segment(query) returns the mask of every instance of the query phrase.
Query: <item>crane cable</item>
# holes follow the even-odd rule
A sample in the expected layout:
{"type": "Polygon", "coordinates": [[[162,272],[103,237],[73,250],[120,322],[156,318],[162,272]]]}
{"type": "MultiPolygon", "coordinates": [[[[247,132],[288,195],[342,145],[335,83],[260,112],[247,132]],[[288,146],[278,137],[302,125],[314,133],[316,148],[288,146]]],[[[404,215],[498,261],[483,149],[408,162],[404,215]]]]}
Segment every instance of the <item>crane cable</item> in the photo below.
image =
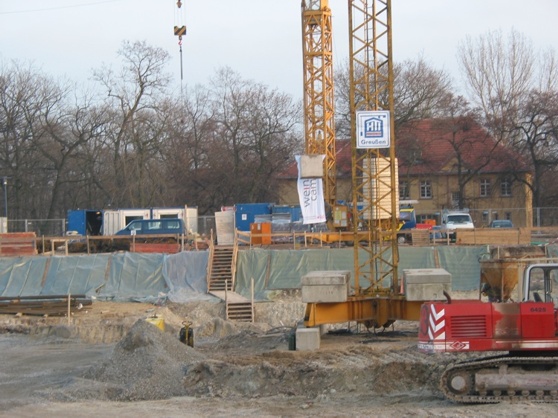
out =
{"type": "Polygon", "coordinates": [[[178,0],[176,3],[177,8],[175,10],[175,18],[174,35],[178,37],[178,41],[180,57],[180,70],[181,88],[182,92],[183,76],[183,59],[182,42],[182,38],[186,33],[186,27],[183,22],[182,1],[178,0]]]}

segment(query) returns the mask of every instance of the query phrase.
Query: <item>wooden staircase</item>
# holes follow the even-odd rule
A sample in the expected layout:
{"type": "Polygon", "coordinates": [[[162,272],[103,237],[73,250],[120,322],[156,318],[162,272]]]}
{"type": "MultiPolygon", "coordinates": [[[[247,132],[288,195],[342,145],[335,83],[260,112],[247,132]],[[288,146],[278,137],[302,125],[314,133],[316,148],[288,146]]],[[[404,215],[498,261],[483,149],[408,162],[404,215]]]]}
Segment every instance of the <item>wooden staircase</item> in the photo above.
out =
{"type": "Polygon", "coordinates": [[[254,322],[254,314],[253,301],[249,300],[238,294],[234,292],[226,292],[225,296],[226,314],[226,320],[232,320],[242,322],[254,322]]]}
{"type": "Polygon", "coordinates": [[[208,288],[209,292],[220,291],[232,291],[234,286],[234,266],[236,263],[236,252],[234,246],[214,246],[210,251],[210,259],[208,265],[209,269],[208,274],[208,288]]]}
{"type": "Polygon", "coordinates": [[[230,320],[246,322],[254,322],[253,294],[251,300],[233,291],[234,285],[237,249],[236,245],[232,246],[211,246],[207,272],[208,288],[209,293],[223,300],[225,304],[226,319],[230,320]]]}

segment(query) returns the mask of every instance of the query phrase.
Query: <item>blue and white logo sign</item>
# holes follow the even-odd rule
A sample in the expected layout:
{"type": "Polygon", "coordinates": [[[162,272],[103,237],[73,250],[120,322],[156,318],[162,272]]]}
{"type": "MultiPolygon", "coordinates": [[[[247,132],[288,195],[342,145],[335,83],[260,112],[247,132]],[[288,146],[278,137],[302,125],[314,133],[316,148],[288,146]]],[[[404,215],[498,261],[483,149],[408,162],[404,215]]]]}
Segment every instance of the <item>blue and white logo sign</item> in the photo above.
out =
{"type": "Polygon", "coordinates": [[[390,148],[390,116],[389,111],[359,111],[356,113],[357,119],[357,136],[356,140],[357,144],[357,148],[361,149],[380,148],[390,148]]]}

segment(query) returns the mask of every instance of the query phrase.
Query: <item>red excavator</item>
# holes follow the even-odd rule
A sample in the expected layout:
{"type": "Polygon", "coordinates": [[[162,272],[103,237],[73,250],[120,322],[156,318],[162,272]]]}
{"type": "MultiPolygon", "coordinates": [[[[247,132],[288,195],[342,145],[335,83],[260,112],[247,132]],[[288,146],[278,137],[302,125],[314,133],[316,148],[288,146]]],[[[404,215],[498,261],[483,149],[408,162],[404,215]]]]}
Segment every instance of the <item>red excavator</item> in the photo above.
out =
{"type": "Polygon", "coordinates": [[[521,302],[499,299],[498,287],[504,287],[496,280],[491,283],[485,282],[484,294],[489,295],[489,302],[473,300],[453,300],[446,294],[447,302],[427,302],[421,308],[418,350],[431,353],[448,352],[460,353],[475,352],[491,352],[491,357],[477,357],[450,365],[443,373],[440,384],[441,390],[451,400],[468,403],[494,403],[506,400],[524,400],[544,402],[558,402],[558,264],[532,264],[525,269],[520,292],[523,296],[521,302]]]}

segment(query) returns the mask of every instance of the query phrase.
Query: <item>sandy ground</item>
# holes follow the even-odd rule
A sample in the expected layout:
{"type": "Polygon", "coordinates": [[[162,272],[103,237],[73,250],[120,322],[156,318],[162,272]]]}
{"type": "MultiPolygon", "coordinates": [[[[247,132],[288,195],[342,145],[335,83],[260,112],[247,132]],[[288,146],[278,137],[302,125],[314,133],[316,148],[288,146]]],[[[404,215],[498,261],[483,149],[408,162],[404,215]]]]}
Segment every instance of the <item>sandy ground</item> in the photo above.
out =
{"type": "Polygon", "coordinates": [[[322,337],[320,351],[292,351],[288,349],[291,328],[303,316],[304,306],[294,298],[256,304],[256,324],[247,324],[224,321],[224,307],[221,303],[201,302],[155,306],[151,304],[95,302],[91,311],[78,313],[68,322],[67,318],[53,318],[0,316],[0,416],[15,417],[56,416],[67,417],[112,416],[126,417],[161,416],[165,417],[308,416],[336,417],[369,416],[470,417],[479,416],[502,417],[558,416],[558,404],[508,403],[492,405],[461,405],[445,400],[437,387],[438,378],[446,365],[460,359],[447,355],[427,356],[416,351],[416,323],[399,321],[394,328],[375,334],[353,328],[349,332],[342,327],[322,337]],[[195,331],[195,348],[188,347],[177,340],[182,321],[190,321],[195,331]],[[144,320],[154,314],[165,320],[165,332],[144,320]]]}

